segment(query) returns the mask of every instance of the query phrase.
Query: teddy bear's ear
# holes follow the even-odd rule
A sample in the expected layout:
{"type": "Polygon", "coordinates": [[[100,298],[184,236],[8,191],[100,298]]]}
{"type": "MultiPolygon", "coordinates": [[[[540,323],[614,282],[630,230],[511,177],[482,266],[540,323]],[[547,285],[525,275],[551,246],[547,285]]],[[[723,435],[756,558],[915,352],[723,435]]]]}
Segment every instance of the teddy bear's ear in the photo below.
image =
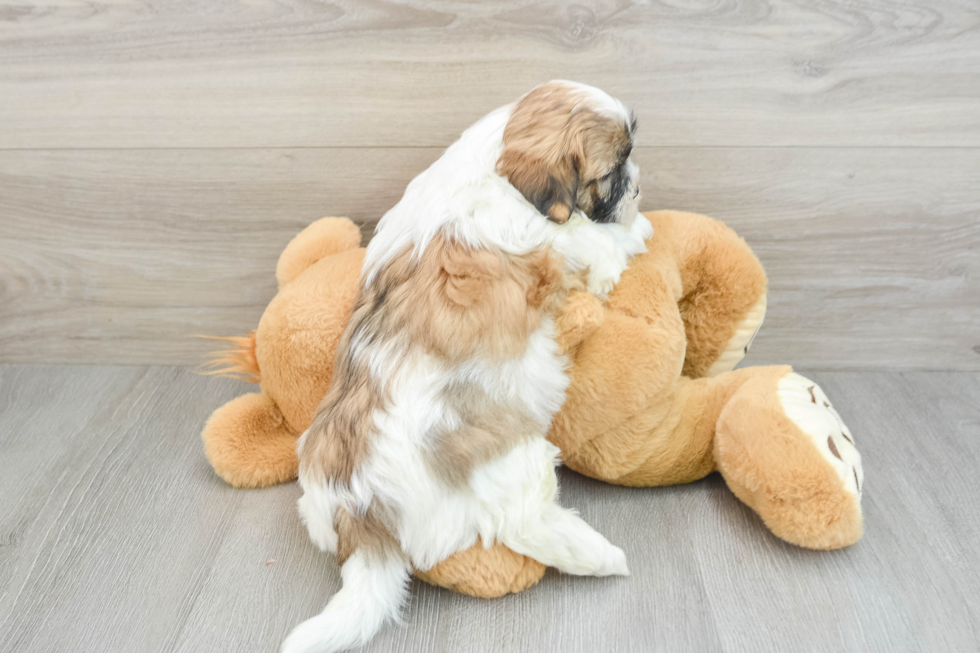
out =
{"type": "Polygon", "coordinates": [[[539,212],[550,220],[559,224],[564,224],[575,210],[579,183],[579,175],[573,161],[564,161],[558,164],[550,165],[538,158],[530,156],[516,148],[507,148],[502,154],[497,164],[497,171],[509,181],[539,212]]]}
{"type": "Polygon", "coordinates": [[[277,264],[276,275],[280,288],[294,279],[313,264],[326,257],[356,248],[360,245],[361,235],[360,228],[349,219],[328,217],[319,220],[311,224],[293,238],[281,254],[277,264]]]}

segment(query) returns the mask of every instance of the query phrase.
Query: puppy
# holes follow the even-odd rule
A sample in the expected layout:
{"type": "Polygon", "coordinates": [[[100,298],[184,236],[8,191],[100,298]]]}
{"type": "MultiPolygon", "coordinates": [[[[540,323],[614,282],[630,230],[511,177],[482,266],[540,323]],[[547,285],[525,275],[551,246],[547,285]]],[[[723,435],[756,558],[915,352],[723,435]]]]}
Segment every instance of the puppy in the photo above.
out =
{"type": "Polygon", "coordinates": [[[636,121],[621,103],[593,87],[559,81],[542,85],[512,104],[493,111],[468,129],[435,163],[410,183],[402,199],[383,217],[369,246],[352,315],[338,347],[333,384],[298,446],[302,495],[298,508],[316,545],[337,555],[344,585],[320,614],[297,627],[282,646],[285,653],[337,651],[366,643],[386,621],[399,619],[412,568],[425,569],[480,540],[487,546],[498,540],[515,551],[574,575],[628,574],[624,554],[573,513],[558,506],[555,467],[559,451],[545,439],[551,420],[562,404],[567,384],[567,361],[556,345],[553,312],[570,290],[582,287],[604,298],[653,229],[638,211],[638,170],[630,158],[636,121]]]}

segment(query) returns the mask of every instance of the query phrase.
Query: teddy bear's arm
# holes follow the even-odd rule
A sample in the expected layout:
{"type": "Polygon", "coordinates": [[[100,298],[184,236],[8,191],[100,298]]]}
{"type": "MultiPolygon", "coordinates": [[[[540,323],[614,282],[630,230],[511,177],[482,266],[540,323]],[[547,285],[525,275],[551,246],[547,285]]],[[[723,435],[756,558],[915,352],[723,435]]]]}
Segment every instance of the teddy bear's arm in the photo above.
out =
{"type": "Polygon", "coordinates": [[[632,453],[649,439],[649,431],[666,416],[657,407],[667,405],[667,396],[673,394],[684,349],[683,325],[675,307],[672,312],[665,311],[662,320],[656,323],[617,311],[607,310],[601,323],[573,352],[570,384],[565,403],[553,422],[548,438],[562,450],[562,458],[569,467],[595,478],[614,481],[637,465],[632,453]],[[608,443],[597,449],[590,444],[601,439],[608,443]],[[636,430],[623,426],[636,423],[636,430]],[[614,431],[617,435],[610,440],[606,439],[614,431]]]}
{"type": "MultiPolygon", "coordinates": [[[[656,222],[654,236],[648,243],[648,252],[635,257],[604,308],[596,299],[572,296],[557,320],[559,342],[568,341],[573,362],[566,402],[554,422],[549,437],[561,450],[566,465],[593,478],[631,485],[658,485],[688,481],[704,476],[714,468],[711,452],[713,424],[707,413],[718,413],[725,397],[733,391],[741,379],[735,377],[722,381],[679,379],[687,342],[687,330],[700,326],[684,322],[678,305],[685,295],[711,294],[707,284],[699,289],[692,274],[679,270],[677,252],[692,249],[686,239],[695,236],[674,226],[674,214],[648,213],[656,222]]],[[[706,217],[690,216],[690,224],[723,236],[728,230],[706,217]]],[[[701,255],[708,257],[714,238],[702,239],[701,255]]],[[[688,220],[687,213],[675,217],[688,220]]]]}
{"type": "Polygon", "coordinates": [[[685,327],[687,346],[683,374],[691,378],[713,376],[732,369],[744,356],[765,315],[767,279],[763,267],[743,239],[721,222],[702,215],[673,211],[658,211],[646,213],[655,230],[654,240],[670,247],[681,284],[678,304],[685,327]]]}
{"type": "Polygon", "coordinates": [[[555,319],[556,340],[563,353],[570,354],[588,337],[592,335],[601,324],[604,318],[604,309],[599,299],[593,294],[583,291],[575,291],[570,294],[558,313],[555,319]]]}

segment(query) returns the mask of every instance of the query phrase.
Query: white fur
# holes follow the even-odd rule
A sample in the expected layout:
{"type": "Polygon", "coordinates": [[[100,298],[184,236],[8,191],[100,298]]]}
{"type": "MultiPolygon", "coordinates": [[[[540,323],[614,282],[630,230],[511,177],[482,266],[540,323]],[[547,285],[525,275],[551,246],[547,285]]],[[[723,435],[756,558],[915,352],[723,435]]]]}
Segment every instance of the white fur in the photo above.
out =
{"type": "Polygon", "coordinates": [[[398,620],[408,595],[409,566],[403,558],[395,556],[380,560],[372,560],[360,551],[353,553],[341,569],[343,588],[331,598],[322,613],[302,623],[291,632],[282,646],[283,653],[328,653],[363,645],[373,636],[386,620],[398,620]]]}
{"type": "Polygon", "coordinates": [[[314,501],[314,494],[306,493],[298,500],[298,505],[300,516],[310,535],[312,541],[321,551],[336,554],[337,550],[337,534],[332,524],[333,514],[332,510],[329,514],[321,512],[314,501]]]}
{"type": "MultiPolygon", "coordinates": [[[[300,476],[305,493],[298,506],[313,540],[322,550],[337,550],[331,519],[337,506],[362,516],[374,502],[389,507],[397,522],[389,525],[405,559],[377,561],[354,554],[343,566],[344,588],[330,601],[323,613],[299,626],[284,644],[283,652],[334,651],[363,642],[388,619],[397,617],[411,565],[423,570],[474,544],[479,536],[487,547],[496,541],[567,573],[601,575],[628,573],[624,554],[572,512],[557,505],[557,449],[546,440],[547,427],[565,399],[568,361],[559,351],[550,317],[532,335],[521,358],[496,363],[477,358],[452,368],[409,342],[351,343],[352,355],[367,361],[371,374],[385,381],[389,395],[384,409],[374,412],[371,448],[347,486],[320,485],[300,476]],[[460,426],[461,418],[439,398],[449,383],[475,383],[493,399],[520,403],[542,426],[507,453],[473,470],[466,489],[453,488],[432,474],[426,460],[434,446],[433,433],[460,426]]],[[[576,213],[565,226],[547,221],[495,168],[511,106],[505,106],[480,119],[430,167],[409,184],[402,199],[382,219],[367,249],[362,282],[370,286],[377,271],[408,247],[419,256],[439,232],[473,246],[524,255],[550,246],[564,255],[569,273],[588,269],[588,289],[605,297],[635,253],[642,252],[653,227],[632,208],[632,215],[620,216],[623,224],[597,224],[576,213]]],[[[623,105],[596,90],[579,85],[606,112],[628,121],[623,105]]]]}
{"type": "Polygon", "coordinates": [[[606,298],[620,278],[632,257],[646,251],[645,241],[653,235],[653,227],[645,216],[637,214],[628,229],[617,225],[603,225],[594,223],[577,211],[564,226],[553,242],[553,247],[564,255],[567,271],[587,270],[587,285],[590,292],[602,298],[606,298]]]}

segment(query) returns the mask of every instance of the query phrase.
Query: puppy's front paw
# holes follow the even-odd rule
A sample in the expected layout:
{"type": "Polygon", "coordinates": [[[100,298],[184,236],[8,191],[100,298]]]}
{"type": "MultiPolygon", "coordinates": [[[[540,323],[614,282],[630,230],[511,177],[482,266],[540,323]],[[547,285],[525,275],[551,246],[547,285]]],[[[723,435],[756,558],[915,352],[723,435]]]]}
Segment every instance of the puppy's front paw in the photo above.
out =
{"type": "Polygon", "coordinates": [[[590,266],[587,276],[587,287],[590,292],[603,299],[607,298],[619,280],[623,272],[626,268],[626,262],[617,260],[611,257],[608,259],[594,264],[590,266]]]}
{"type": "Polygon", "coordinates": [[[590,292],[599,297],[606,298],[610,294],[614,287],[617,279],[606,277],[590,281],[589,288],[590,292]]]}

